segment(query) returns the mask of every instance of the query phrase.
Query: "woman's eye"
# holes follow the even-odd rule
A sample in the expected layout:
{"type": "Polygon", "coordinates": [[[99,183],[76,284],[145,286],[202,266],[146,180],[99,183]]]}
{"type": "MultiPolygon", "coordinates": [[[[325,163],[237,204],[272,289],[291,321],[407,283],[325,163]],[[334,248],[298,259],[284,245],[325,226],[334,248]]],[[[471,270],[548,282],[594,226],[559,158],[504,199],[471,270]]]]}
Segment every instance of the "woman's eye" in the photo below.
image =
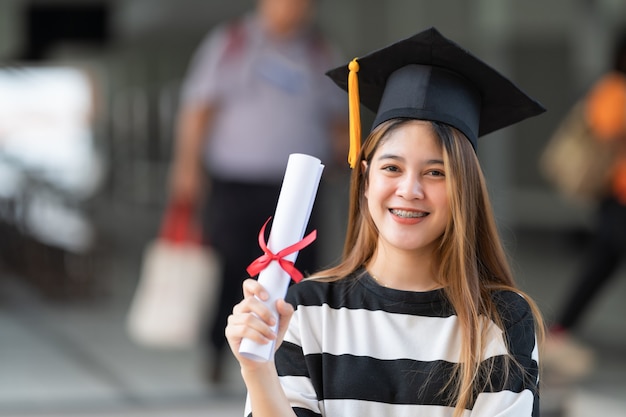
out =
{"type": "Polygon", "coordinates": [[[392,172],[396,172],[400,169],[397,166],[389,165],[382,167],[382,170],[392,172]]]}
{"type": "Polygon", "coordinates": [[[443,171],[439,170],[432,170],[428,172],[428,175],[438,177],[445,177],[445,173],[443,171]]]}

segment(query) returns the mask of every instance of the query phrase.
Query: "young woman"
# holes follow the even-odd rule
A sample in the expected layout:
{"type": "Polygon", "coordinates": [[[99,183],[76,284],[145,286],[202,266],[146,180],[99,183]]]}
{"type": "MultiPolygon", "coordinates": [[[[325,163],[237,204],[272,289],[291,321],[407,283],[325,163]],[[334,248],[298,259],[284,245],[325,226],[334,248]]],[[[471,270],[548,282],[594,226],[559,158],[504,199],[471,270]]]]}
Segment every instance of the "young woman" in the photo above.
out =
{"type": "Polygon", "coordinates": [[[361,102],[378,113],[372,131],[360,150],[354,150],[349,221],[342,263],[291,287],[285,300],[277,302],[278,319],[259,301],[268,297],[259,282],[249,279],[244,284],[244,300],[234,308],[225,333],[238,362],[249,393],[246,411],[256,417],[275,416],[539,416],[537,341],[543,331],[542,319],[533,301],[516,287],[497,231],[475,148],[476,137],[542,112],[543,108],[503,77],[431,28],[351,63],[349,76],[343,68],[328,73],[354,97],[354,72],[359,71],[361,102]],[[237,353],[244,336],[263,344],[275,339],[280,346],[273,362],[253,362],[237,353]],[[494,95],[507,100],[493,107],[494,95]],[[277,334],[269,329],[279,320],[277,334]]]}

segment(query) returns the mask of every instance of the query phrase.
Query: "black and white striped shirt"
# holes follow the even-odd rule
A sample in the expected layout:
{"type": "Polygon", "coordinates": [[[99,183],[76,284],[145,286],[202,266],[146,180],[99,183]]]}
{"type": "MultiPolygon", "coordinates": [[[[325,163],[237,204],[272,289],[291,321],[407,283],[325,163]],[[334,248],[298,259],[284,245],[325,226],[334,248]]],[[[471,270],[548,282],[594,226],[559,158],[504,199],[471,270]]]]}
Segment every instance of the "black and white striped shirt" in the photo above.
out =
{"type": "MultiPolygon", "coordinates": [[[[423,292],[408,292],[381,287],[366,273],[362,271],[353,277],[332,283],[305,281],[291,287],[286,298],[296,309],[287,333],[275,359],[282,386],[296,414],[301,417],[357,417],[451,416],[450,391],[442,390],[451,377],[454,364],[459,362],[461,338],[459,323],[442,290],[423,292]]],[[[487,343],[484,348],[481,366],[494,367],[489,381],[476,381],[479,395],[463,416],[482,417],[508,416],[515,417],[539,417],[537,351],[533,317],[526,301],[515,292],[496,292],[493,298],[503,318],[504,330],[489,321],[487,343]],[[503,357],[510,353],[521,366],[509,364],[509,378],[503,381],[503,357]]],[[[250,414],[249,403],[245,413],[250,414]]]]}

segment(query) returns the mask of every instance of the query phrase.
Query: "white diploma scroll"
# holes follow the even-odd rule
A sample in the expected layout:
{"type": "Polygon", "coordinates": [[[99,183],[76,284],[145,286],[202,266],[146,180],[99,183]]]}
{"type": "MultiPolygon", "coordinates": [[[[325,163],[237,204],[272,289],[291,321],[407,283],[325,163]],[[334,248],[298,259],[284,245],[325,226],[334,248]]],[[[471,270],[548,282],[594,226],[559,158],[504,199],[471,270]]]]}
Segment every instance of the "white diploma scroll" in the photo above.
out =
{"type": "MultiPolygon", "coordinates": [[[[303,238],[310,216],[324,166],[319,159],[303,154],[290,154],[275,213],[272,219],[272,224],[267,246],[272,253],[276,253],[298,242],[303,238]]],[[[269,299],[264,302],[277,318],[276,301],[285,297],[291,278],[289,274],[281,267],[277,261],[272,261],[259,273],[258,282],[269,292],[269,299]]],[[[259,344],[249,339],[243,339],[238,352],[248,358],[258,361],[270,361],[273,357],[275,346],[275,341],[265,344],[259,344]]],[[[299,253],[295,252],[285,256],[286,260],[295,262],[299,253]]],[[[277,331],[277,323],[272,330],[277,331]]]]}

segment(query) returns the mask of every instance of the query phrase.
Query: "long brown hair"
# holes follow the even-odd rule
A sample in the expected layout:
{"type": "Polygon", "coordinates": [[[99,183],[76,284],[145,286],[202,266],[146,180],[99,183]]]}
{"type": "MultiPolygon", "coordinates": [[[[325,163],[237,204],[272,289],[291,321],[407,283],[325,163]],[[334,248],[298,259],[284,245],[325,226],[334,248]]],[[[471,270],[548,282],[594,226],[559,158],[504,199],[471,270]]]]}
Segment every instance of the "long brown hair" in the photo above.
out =
{"type": "MultiPolygon", "coordinates": [[[[446,181],[450,204],[450,218],[435,254],[435,265],[439,265],[437,280],[444,288],[445,293],[458,318],[462,332],[461,355],[457,370],[458,378],[450,379],[457,397],[449,400],[456,404],[454,415],[459,416],[468,405],[472,403],[476,395],[474,382],[479,378],[480,363],[486,340],[486,320],[491,320],[501,327],[502,321],[490,296],[496,290],[509,290],[517,292],[527,300],[534,314],[539,341],[543,339],[544,327],[538,307],[529,297],[517,288],[506,254],[499,236],[485,182],[476,154],[467,138],[457,129],[442,123],[430,122],[443,150],[446,181]]],[[[369,172],[360,165],[354,168],[351,178],[349,220],[342,260],[337,266],[316,273],[312,278],[333,281],[349,276],[369,262],[376,249],[378,231],[368,211],[365,196],[369,172]]],[[[359,160],[366,161],[368,166],[378,147],[389,137],[389,133],[411,119],[394,119],[383,123],[374,129],[363,144],[359,160]]]]}

